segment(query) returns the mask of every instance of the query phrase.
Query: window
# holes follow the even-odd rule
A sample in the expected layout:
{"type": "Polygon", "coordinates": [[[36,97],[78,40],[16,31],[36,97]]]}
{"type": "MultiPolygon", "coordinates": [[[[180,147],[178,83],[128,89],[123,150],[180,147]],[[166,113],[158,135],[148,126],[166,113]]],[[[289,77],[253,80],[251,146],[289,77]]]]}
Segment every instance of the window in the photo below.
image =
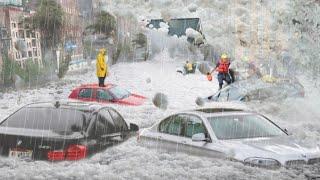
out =
{"type": "Polygon", "coordinates": [[[32,51],[28,51],[28,57],[32,57],[32,51]]]}
{"type": "Polygon", "coordinates": [[[95,131],[94,131],[97,136],[100,136],[108,134],[116,133],[117,132],[116,129],[114,122],[109,112],[105,109],[104,109],[100,111],[99,112],[96,122],[95,127],[95,131]]]}
{"type": "Polygon", "coordinates": [[[28,30],[26,32],[26,38],[30,38],[30,34],[31,32],[32,31],[28,30]]]}
{"type": "Polygon", "coordinates": [[[36,49],[33,49],[33,54],[36,56],[38,56],[37,51],[36,49]]]}
{"type": "Polygon", "coordinates": [[[21,51],[22,58],[26,58],[27,56],[27,52],[25,51],[21,51]]]}
{"type": "Polygon", "coordinates": [[[129,92],[126,90],[117,86],[113,87],[108,90],[114,95],[116,99],[122,99],[130,96],[130,92],[129,92]]]}
{"type": "Polygon", "coordinates": [[[72,109],[52,108],[32,107],[27,107],[21,109],[5,120],[0,126],[8,127],[21,128],[32,129],[51,130],[58,133],[62,133],[79,132],[83,130],[89,123],[89,119],[90,113],[86,113],[78,110],[72,109]]]}
{"type": "Polygon", "coordinates": [[[21,38],[25,38],[24,31],[25,30],[19,30],[19,37],[21,38]]]}
{"type": "Polygon", "coordinates": [[[178,115],[174,115],[176,116],[172,116],[163,121],[160,125],[160,127],[159,131],[165,133],[169,134],[176,135],[180,136],[183,135],[182,131],[182,127],[183,119],[178,115]]]}
{"type": "Polygon", "coordinates": [[[187,114],[184,118],[185,124],[185,130],[184,135],[185,137],[189,137],[191,138],[194,134],[203,133],[206,135],[207,135],[206,129],[205,128],[203,124],[201,119],[195,116],[189,115],[191,116],[187,116],[187,114]]]}
{"type": "Polygon", "coordinates": [[[91,98],[92,96],[92,89],[87,88],[85,89],[81,89],[79,93],[79,98],[91,98]]]}
{"type": "Polygon", "coordinates": [[[32,46],[35,47],[36,47],[36,40],[34,38],[32,41],[32,46]]]}
{"type": "Polygon", "coordinates": [[[105,100],[109,101],[113,100],[113,98],[109,92],[105,90],[99,89],[97,91],[97,99],[100,100],[105,100]]]}
{"type": "Polygon", "coordinates": [[[114,121],[116,127],[118,132],[127,131],[128,129],[127,125],[126,123],[119,113],[114,110],[110,109],[109,111],[114,121]]]}
{"type": "Polygon", "coordinates": [[[261,116],[255,115],[239,115],[235,116],[229,116],[213,117],[207,118],[215,134],[218,139],[241,139],[245,138],[268,137],[284,135],[286,134],[279,128],[267,119],[261,116]]]}
{"type": "Polygon", "coordinates": [[[203,133],[207,136],[208,136],[206,129],[203,124],[201,119],[195,116],[186,114],[184,115],[178,115],[172,116],[162,121],[159,127],[159,131],[165,133],[174,135],[183,136],[191,138],[194,134],[203,133]]]}

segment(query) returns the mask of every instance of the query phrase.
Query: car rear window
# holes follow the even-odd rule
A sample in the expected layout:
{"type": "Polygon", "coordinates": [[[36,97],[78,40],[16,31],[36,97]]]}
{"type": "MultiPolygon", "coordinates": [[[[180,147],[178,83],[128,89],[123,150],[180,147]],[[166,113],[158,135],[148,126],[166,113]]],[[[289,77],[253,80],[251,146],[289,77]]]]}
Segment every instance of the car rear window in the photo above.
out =
{"type": "Polygon", "coordinates": [[[89,112],[85,112],[78,110],[73,109],[57,108],[52,108],[26,107],[28,108],[23,108],[18,111],[6,119],[0,126],[18,128],[32,129],[47,130],[51,130],[57,132],[79,132],[85,129],[89,123],[89,118],[90,114],[89,112]]]}
{"type": "Polygon", "coordinates": [[[130,92],[120,87],[116,86],[113,87],[108,90],[114,95],[116,99],[123,99],[130,96],[130,92]]]}

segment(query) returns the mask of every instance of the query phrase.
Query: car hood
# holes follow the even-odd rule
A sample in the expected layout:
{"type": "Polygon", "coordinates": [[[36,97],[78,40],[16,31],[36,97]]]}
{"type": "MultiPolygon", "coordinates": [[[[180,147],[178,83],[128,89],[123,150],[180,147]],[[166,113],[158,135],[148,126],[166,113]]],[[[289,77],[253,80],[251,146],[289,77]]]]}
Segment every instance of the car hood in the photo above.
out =
{"type": "Polygon", "coordinates": [[[227,140],[222,142],[225,146],[230,148],[235,159],[243,161],[244,160],[251,157],[255,157],[270,158],[278,160],[281,164],[285,164],[285,162],[293,160],[302,160],[307,161],[308,159],[319,158],[320,156],[320,150],[318,146],[313,144],[313,145],[302,142],[299,142],[290,136],[278,136],[280,137],[263,138],[259,138],[240,140],[227,140]]]}
{"type": "Polygon", "coordinates": [[[135,94],[131,94],[131,95],[123,99],[120,99],[115,102],[117,102],[123,104],[129,105],[136,106],[142,105],[146,100],[146,97],[135,94]]]}

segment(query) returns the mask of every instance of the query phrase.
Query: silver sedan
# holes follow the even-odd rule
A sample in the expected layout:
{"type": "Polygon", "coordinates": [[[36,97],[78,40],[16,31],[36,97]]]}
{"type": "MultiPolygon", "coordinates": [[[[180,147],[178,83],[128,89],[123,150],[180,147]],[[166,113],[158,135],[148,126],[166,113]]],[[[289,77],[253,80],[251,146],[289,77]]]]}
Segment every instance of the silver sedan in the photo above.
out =
{"type": "Polygon", "coordinates": [[[242,162],[247,165],[269,168],[278,168],[282,166],[291,166],[303,164],[312,164],[320,162],[320,150],[318,145],[310,145],[299,142],[269,119],[257,113],[235,109],[221,108],[209,108],[207,109],[201,109],[182,112],[170,116],[149,128],[143,130],[139,133],[138,142],[146,146],[168,151],[181,152],[197,155],[213,157],[224,158],[242,162]]]}

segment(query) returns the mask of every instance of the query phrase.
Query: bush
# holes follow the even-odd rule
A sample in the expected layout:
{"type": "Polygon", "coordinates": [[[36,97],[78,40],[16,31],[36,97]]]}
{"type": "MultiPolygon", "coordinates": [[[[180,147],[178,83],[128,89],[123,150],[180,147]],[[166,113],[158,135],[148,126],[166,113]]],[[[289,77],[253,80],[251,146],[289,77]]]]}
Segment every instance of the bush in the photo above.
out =
{"type": "Polygon", "coordinates": [[[8,56],[3,56],[3,63],[1,75],[4,82],[4,85],[9,86],[10,86],[14,83],[14,79],[17,69],[19,69],[19,67],[16,62],[13,61],[8,58],[8,56]]]}
{"type": "Polygon", "coordinates": [[[147,39],[146,35],[142,33],[138,33],[135,38],[135,39],[131,41],[139,48],[145,47],[147,44],[147,39]]]}
{"type": "Polygon", "coordinates": [[[35,63],[31,60],[27,60],[25,66],[25,68],[21,68],[17,63],[16,61],[12,60],[7,56],[4,56],[3,61],[3,65],[1,74],[1,78],[3,79],[5,87],[6,86],[12,86],[15,82],[15,76],[18,75],[24,82],[29,84],[29,85],[38,83],[40,78],[43,76],[46,76],[47,72],[47,70],[43,68],[40,68],[38,64],[35,63]]]}
{"type": "Polygon", "coordinates": [[[64,60],[60,63],[59,69],[58,76],[60,79],[64,77],[66,74],[68,70],[70,61],[71,61],[71,56],[69,53],[64,60]]]}

